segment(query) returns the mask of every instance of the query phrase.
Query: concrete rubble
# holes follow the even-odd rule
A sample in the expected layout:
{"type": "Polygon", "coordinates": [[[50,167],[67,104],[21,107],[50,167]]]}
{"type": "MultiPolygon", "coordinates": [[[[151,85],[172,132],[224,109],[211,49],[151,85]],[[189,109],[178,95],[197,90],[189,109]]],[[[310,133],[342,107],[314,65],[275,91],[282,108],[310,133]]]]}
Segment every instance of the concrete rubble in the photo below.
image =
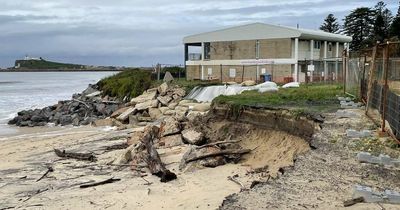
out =
{"type": "Polygon", "coordinates": [[[353,198],[362,197],[363,197],[365,202],[370,203],[385,203],[396,204],[400,204],[400,193],[395,191],[386,189],[382,192],[373,191],[371,187],[359,185],[356,185],[353,190],[353,198]]]}
{"type": "Polygon", "coordinates": [[[348,97],[338,97],[338,99],[340,102],[341,108],[350,109],[359,108],[363,106],[363,104],[359,102],[354,102],[352,98],[348,97]]]}
{"type": "MultiPolygon", "coordinates": [[[[170,124],[171,119],[175,119],[175,121],[187,120],[188,117],[193,118],[207,113],[211,108],[211,103],[197,103],[192,100],[183,100],[183,98],[186,94],[186,90],[180,87],[171,85],[165,82],[156,88],[153,88],[146,91],[141,95],[132,99],[129,103],[125,104],[126,107],[120,109],[113,113],[111,116],[117,120],[129,126],[144,126],[151,123],[159,123],[165,121],[168,126],[172,126],[174,123],[170,124]]],[[[172,133],[168,133],[164,135],[171,135],[177,132],[176,129],[172,133]]]]}
{"type": "Polygon", "coordinates": [[[358,117],[359,119],[360,115],[352,111],[348,110],[344,109],[346,110],[338,110],[335,114],[336,117],[341,118],[353,118],[358,117]]]}
{"type": "Polygon", "coordinates": [[[346,132],[346,136],[350,138],[361,138],[370,137],[372,136],[372,132],[369,130],[365,130],[357,131],[353,129],[347,129],[346,132]]]}
{"type": "Polygon", "coordinates": [[[359,162],[366,163],[376,164],[385,166],[396,167],[400,167],[400,159],[394,159],[387,155],[381,154],[378,156],[374,156],[371,154],[367,152],[359,152],[357,155],[357,159],[359,162]]]}

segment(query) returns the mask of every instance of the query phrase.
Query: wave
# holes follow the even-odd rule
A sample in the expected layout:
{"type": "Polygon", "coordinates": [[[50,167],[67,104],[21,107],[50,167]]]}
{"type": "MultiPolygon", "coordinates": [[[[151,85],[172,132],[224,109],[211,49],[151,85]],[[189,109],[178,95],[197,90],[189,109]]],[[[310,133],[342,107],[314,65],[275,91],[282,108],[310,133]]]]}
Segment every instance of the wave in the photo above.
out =
{"type": "Polygon", "coordinates": [[[24,83],[21,81],[0,81],[0,85],[4,85],[13,84],[24,83]]]}

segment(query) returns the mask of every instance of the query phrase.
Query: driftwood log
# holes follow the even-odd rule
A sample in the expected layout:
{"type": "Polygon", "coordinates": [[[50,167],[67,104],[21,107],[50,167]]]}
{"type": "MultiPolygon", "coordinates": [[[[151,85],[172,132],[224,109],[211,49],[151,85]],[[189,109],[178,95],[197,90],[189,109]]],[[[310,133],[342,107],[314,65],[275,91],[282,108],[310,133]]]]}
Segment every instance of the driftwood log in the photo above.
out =
{"type": "Polygon", "coordinates": [[[145,147],[145,151],[146,151],[144,159],[147,164],[148,167],[152,174],[157,176],[161,178],[160,182],[167,182],[173,180],[177,178],[176,174],[166,169],[165,164],[162,162],[158,153],[154,146],[154,140],[158,138],[159,134],[159,128],[155,126],[150,126],[145,129],[143,137],[141,141],[145,147]]]}
{"type": "Polygon", "coordinates": [[[111,183],[122,180],[120,179],[108,178],[110,179],[106,179],[106,180],[93,183],[86,184],[80,185],[80,188],[85,188],[97,186],[106,184],[111,183]]]}
{"type": "Polygon", "coordinates": [[[70,158],[80,160],[91,161],[93,162],[97,160],[97,158],[91,153],[84,153],[68,152],[64,150],[56,149],[54,149],[55,154],[60,157],[65,158],[70,158]]]}
{"type": "Polygon", "coordinates": [[[187,163],[194,161],[200,160],[205,158],[218,156],[223,155],[241,154],[245,154],[250,152],[253,150],[247,149],[242,149],[240,150],[222,150],[217,152],[211,153],[207,153],[202,155],[187,159],[184,161],[187,163]]]}

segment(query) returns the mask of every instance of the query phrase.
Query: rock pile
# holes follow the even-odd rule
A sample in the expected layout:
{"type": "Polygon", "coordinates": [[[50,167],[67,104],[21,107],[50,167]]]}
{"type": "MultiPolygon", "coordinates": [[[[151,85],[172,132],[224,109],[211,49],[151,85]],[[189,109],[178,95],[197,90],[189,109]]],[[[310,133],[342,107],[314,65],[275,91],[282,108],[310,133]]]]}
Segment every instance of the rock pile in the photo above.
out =
{"type": "Polygon", "coordinates": [[[20,126],[22,127],[27,126],[31,127],[36,126],[43,126],[49,123],[53,123],[57,125],[69,125],[71,124],[75,126],[83,125],[87,125],[99,119],[103,119],[109,116],[121,107],[121,103],[114,98],[106,96],[102,98],[101,93],[96,85],[89,85],[89,87],[80,94],[74,94],[71,100],[59,101],[57,104],[40,109],[19,111],[17,116],[8,122],[8,124],[20,126]]]}
{"type": "MultiPolygon", "coordinates": [[[[190,100],[184,100],[186,93],[185,89],[178,86],[169,85],[168,83],[162,83],[159,87],[146,90],[143,94],[133,99],[122,108],[114,112],[111,117],[116,119],[122,123],[131,125],[132,126],[145,126],[154,122],[160,122],[164,120],[167,122],[168,126],[172,126],[176,121],[181,122],[190,119],[192,119],[197,116],[205,113],[210,109],[211,105],[210,103],[196,103],[190,100]]],[[[177,131],[171,131],[172,134],[177,131]]]]}

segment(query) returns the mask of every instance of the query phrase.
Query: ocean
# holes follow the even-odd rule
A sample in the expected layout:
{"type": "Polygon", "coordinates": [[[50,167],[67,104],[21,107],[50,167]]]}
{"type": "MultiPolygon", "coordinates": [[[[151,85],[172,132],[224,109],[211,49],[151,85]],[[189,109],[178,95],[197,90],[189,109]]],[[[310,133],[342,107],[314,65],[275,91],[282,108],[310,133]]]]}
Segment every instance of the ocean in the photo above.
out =
{"type": "Polygon", "coordinates": [[[0,72],[0,136],[9,135],[17,132],[17,128],[6,124],[9,120],[16,116],[17,112],[26,109],[44,108],[43,107],[55,104],[61,100],[71,99],[72,94],[80,92],[87,88],[88,84],[94,84],[102,78],[115,74],[115,72],[0,72]]]}

